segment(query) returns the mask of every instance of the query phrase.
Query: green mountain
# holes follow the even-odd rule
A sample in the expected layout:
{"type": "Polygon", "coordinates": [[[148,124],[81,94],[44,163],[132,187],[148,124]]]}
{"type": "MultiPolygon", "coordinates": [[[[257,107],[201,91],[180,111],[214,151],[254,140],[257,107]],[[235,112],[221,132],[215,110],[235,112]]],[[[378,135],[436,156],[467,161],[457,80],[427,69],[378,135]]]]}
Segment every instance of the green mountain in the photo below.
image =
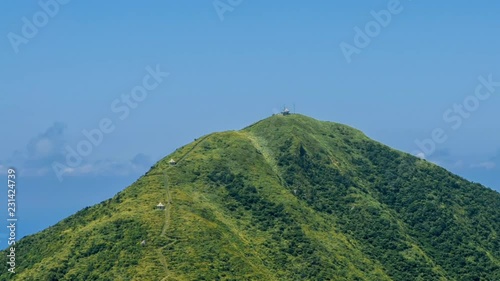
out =
{"type": "Polygon", "coordinates": [[[302,115],[276,116],[258,122],[242,130],[210,134],[177,150],[157,163],[133,184],[112,198],[94,206],[86,208],[41,232],[22,239],[16,246],[16,275],[3,271],[0,280],[270,280],[500,280],[500,194],[479,184],[469,182],[433,164],[393,149],[368,138],[362,132],[341,124],[318,121],[302,115]],[[156,209],[159,201],[165,205],[164,210],[156,209]],[[169,159],[176,159],[177,165],[170,164],[169,159]]]}

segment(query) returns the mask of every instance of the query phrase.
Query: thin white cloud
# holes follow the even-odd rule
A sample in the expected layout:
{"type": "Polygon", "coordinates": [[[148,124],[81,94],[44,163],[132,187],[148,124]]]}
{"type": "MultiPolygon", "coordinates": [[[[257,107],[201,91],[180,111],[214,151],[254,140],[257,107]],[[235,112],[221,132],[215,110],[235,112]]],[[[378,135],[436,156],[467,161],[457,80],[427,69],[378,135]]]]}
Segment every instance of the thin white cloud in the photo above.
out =
{"type": "Polygon", "coordinates": [[[457,160],[453,165],[454,167],[459,168],[463,168],[465,163],[464,162],[463,160],[457,160]]]}
{"type": "Polygon", "coordinates": [[[139,152],[133,159],[129,160],[105,159],[99,160],[91,163],[87,163],[75,168],[67,168],[65,172],[65,176],[83,176],[87,175],[92,176],[125,176],[133,174],[142,173],[148,170],[153,163],[151,158],[139,152]]]}
{"type": "Polygon", "coordinates": [[[492,161],[486,161],[484,162],[473,164],[470,165],[471,168],[480,168],[488,170],[492,170],[492,169],[496,168],[496,163],[492,161]]]}
{"type": "Polygon", "coordinates": [[[500,164],[500,149],[499,149],[494,157],[492,157],[491,161],[496,162],[494,163],[500,164]]]}
{"type": "MultiPolygon", "coordinates": [[[[14,151],[8,160],[0,160],[0,174],[5,174],[7,167],[15,167],[17,171],[25,176],[45,176],[53,173],[52,164],[57,161],[64,162],[65,158],[64,148],[67,144],[65,135],[66,131],[66,124],[56,122],[46,130],[38,135],[29,140],[25,148],[21,150],[14,151]]],[[[130,160],[105,159],[92,162],[86,162],[75,168],[66,167],[65,175],[72,176],[88,176],[103,175],[120,176],[141,173],[145,172],[154,162],[146,155],[139,153],[130,160]]]]}
{"type": "Polygon", "coordinates": [[[14,151],[10,157],[0,161],[0,163],[4,168],[6,166],[15,168],[20,173],[26,176],[42,176],[47,174],[50,170],[50,163],[64,158],[62,150],[57,148],[62,148],[65,142],[64,136],[66,129],[66,125],[60,122],[56,122],[43,132],[30,139],[24,149],[14,151]]]}

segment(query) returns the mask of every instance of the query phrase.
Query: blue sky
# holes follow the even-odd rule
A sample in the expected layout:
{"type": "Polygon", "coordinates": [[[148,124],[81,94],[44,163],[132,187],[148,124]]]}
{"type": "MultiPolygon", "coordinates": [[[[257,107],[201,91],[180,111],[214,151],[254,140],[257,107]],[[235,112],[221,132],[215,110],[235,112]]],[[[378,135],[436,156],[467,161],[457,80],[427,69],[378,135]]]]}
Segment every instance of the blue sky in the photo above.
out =
{"type": "MultiPolygon", "coordinates": [[[[415,154],[424,152],[426,158],[466,178],[500,191],[500,110],[500,45],[498,12],[500,5],[499,1],[398,1],[262,1],[203,1],[67,1],[43,0],[37,1],[2,1],[0,11],[0,117],[3,134],[0,140],[0,174],[4,174],[8,166],[18,169],[18,236],[35,233],[84,207],[105,200],[132,183],[154,163],[177,148],[204,134],[216,131],[239,129],[268,116],[286,104],[295,104],[297,112],[319,119],[344,123],[360,129],[370,137],[400,150],[415,154]],[[95,132],[102,124],[107,130],[73,168],[67,162],[68,147],[77,150],[87,138],[81,131],[95,132]],[[122,97],[146,88],[140,100],[124,101],[122,97]],[[56,162],[65,166],[61,182],[51,166],[56,162]],[[356,49],[350,56],[343,55],[342,43],[356,49]],[[32,23],[37,30],[29,30],[32,23]],[[423,150],[417,143],[425,144],[423,150]]],[[[6,209],[6,200],[0,199],[0,210],[6,209]]],[[[4,243],[6,233],[0,233],[0,243],[4,243]]]]}

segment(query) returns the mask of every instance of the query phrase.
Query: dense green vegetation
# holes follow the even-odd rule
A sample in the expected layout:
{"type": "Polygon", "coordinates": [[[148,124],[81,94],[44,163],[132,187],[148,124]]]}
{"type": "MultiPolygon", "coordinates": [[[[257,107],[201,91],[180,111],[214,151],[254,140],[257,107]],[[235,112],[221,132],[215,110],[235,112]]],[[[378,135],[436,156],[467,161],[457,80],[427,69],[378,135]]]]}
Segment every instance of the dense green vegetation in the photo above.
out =
{"type": "Polygon", "coordinates": [[[500,194],[478,184],[471,183],[439,167],[371,140],[359,131],[340,124],[319,121],[300,115],[270,117],[242,130],[211,134],[179,149],[159,162],[139,180],[111,199],[83,210],[40,233],[23,238],[17,245],[18,263],[16,276],[1,272],[0,280],[421,280],[500,280],[500,194]],[[164,211],[154,209],[159,200],[167,205],[164,211]],[[167,164],[171,157],[179,161],[175,166],[167,164]]]}

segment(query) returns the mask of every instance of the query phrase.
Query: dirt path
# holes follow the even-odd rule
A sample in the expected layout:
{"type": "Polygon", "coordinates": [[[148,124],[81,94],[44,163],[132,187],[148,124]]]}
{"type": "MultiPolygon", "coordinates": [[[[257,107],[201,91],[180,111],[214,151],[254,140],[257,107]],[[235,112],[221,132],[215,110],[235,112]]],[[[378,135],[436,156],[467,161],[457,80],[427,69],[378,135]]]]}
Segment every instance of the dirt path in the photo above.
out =
{"type": "Polygon", "coordinates": [[[172,205],[172,199],[169,187],[168,186],[169,182],[168,181],[167,171],[165,171],[164,174],[164,187],[166,191],[166,197],[167,199],[165,211],[165,221],[163,229],[162,228],[161,236],[165,236],[166,232],[170,226],[172,205]]]}
{"type": "MultiPolygon", "coordinates": [[[[174,165],[166,168],[163,173],[163,184],[165,189],[166,195],[165,216],[164,226],[163,227],[160,236],[165,236],[171,224],[172,206],[172,199],[167,171],[176,167],[174,165]]],[[[170,277],[170,273],[168,268],[168,264],[166,259],[162,252],[163,247],[159,247],[156,251],[159,257],[160,261],[163,266],[165,270],[166,277],[160,280],[166,280],[170,277]]],[[[181,162],[187,157],[188,157],[190,153],[212,134],[209,134],[201,139],[179,159],[177,161],[177,165],[181,162]]],[[[155,175],[154,173],[150,175],[155,175]]]]}
{"type": "MultiPolygon", "coordinates": [[[[167,172],[170,169],[174,168],[176,166],[168,166],[170,167],[166,168],[163,174],[163,178],[164,182],[163,182],[165,190],[166,190],[166,198],[167,200],[165,208],[165,221],[161,234],[161,236],[165,236],[166,233],[169,227],[171,222],[172,202],[172,198],[169,186],[169,182],[167,172]]],[[[176,161],[177,165],[182,162],[185,158],[189,156],[190,153],[212,134],[209,134],[200,139],[197,143],[178,160],[176,161]]]]}
{"type": "Polygon", "coordinates": [[[162,279],[160,280],[167,280],[167,277],[168,279],[170,274],[169,272],[168,265],[164,256],[162,255],[161,248],[156,250],[159,257],[160,261],[163,266],[164,267],[166,276],[162,279]]]}

